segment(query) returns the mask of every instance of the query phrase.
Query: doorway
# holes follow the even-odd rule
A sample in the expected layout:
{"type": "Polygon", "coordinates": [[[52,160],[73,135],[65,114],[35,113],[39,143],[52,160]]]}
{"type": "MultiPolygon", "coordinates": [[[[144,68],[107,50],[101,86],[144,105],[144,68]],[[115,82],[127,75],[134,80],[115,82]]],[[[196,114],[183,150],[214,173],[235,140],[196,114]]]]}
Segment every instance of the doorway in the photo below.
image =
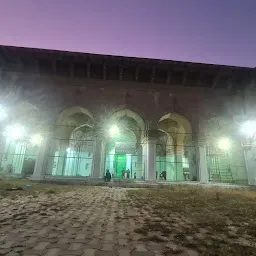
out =
{"type": "Polygon", "coordinates": [[[121,179],[122,177],[122,170],[126,170],[127,160],[127,159],[126,155],[115,155],[114,158],[114,167],[116,171],[116,178],[121,179]]]}

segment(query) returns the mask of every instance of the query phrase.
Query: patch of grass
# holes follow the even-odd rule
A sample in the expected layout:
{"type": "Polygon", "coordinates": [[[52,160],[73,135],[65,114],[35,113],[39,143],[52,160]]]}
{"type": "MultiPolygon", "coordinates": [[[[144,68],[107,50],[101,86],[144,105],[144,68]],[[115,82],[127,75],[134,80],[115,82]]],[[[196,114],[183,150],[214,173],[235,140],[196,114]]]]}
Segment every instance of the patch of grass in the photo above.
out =
{"type": "Polygon", "coordinates": [[[172,233],[171,232],[169,228],[165,226],[158,222],[147,221],[144,226],[144,227],[148,232],[157,231],[161,232],[163,235],[168,234],[172,233]]]}
{"type": "Polygon", "coordinates": [[[44,193],[49,194],[57,194],[57,190],[56,190],[52,188],[48,190],[44,193]]]}
{"type": "Polygon", "coordinates": [[[160,232],[162,236],[169,237],[170,239],[183,246],[200,251],[200,255],[241,255],[245,256],[250,255],[256,255],[256,190],[242,189],[201,188],[193,188],[186,186],[178,186],[174,188],[164,188],[133,190],[128,191],[129,196],[137,208],[149,211],[154,218],[147,218],[144,222],[142,228],[137,228],[137,232],[148,236],[150,232],[155,231],[160,232]],[[238,244],[243,250],[235,250],[231,247],[237,248],[238,244]],[[251,246],[244,244],[240,240],[247,241],[251,246]],[[188,234],[192,237],[192,241],[187,239],[188,234]],[[155,217],[163,221],[156,222],[155,217]],[[160,223],[168,223],[164,226],[160,223]],[[208,231],[202,233],[201,230],[208,231]]]}

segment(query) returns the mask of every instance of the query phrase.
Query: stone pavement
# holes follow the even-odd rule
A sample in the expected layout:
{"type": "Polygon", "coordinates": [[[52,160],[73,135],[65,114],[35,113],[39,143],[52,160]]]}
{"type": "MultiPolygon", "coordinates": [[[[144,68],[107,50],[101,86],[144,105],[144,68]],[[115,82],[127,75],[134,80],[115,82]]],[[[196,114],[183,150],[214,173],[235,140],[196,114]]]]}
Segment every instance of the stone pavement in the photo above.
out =
{"type": "Polygon", "coordinates": [[[25,255],[30,256],[34,255],[51,256],[61,255],[106,256],[116,255],[129,256],[160,256],[163,248],[160,244],[140,241],[140,235],[134,232],[140,222],[140,212],[134,208],[127,200],[127,189],[119,188],[89,187],[82,188],[74,188],[74,191],[61,194],[52,195],[41,194],[37,197],[29,196],[20,197],[14,200],[6,198],[0,199],[0,255],[16,256],[21,255],[25,255]]]}
{"type": "Polygon", "coordinates": [[[0,255],[15,256],[38,256],[76,255],[89,256],[150,256],[173,255],[166,252],[166,247],[171,246],[175,255],[196,256],[194,252],[176,250],[177,245],[170,243],[170,241],[156,241],[145,238],[142,227],[145,219],[155,219],[150,213],[138,207],[134,206],[127,196],[127,189],[123,188],[91,187],[75,187],[71,192],[64,192],[61,194],[40,194],[37,196],[21,196],[15,199],[5,198],[0,199],[0,255]],[[140,229],[143,232],[135,232],[140,229]]]}

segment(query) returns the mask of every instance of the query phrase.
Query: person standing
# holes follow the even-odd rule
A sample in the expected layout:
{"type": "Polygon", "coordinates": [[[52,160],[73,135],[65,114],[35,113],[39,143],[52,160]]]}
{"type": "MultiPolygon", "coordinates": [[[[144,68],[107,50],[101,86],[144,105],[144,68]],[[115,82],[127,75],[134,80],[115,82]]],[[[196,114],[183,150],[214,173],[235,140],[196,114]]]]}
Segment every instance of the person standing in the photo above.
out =
{"type": "Polygon", "coordinates": [[[125,179],[125,172],[126,174],[124,167],[122,170],[122,179],[125,179]]]}
{"type": "Polygon", "coordinates": [[[127,178],[128,180],[130,177],[130,172],[129,168],[126,172],[127,178]]]}
{"type": "Polygon", "coordinates": [[[109,170],[107,170],[106,173],[105,180],[108,182],[110,182],[111,178],[111,174],[109,170]]]}
{"type": "Polygon", "coordinates": [[[163,179],[166,181],[166,171],[163,171],[162,174],[163,179]]]}

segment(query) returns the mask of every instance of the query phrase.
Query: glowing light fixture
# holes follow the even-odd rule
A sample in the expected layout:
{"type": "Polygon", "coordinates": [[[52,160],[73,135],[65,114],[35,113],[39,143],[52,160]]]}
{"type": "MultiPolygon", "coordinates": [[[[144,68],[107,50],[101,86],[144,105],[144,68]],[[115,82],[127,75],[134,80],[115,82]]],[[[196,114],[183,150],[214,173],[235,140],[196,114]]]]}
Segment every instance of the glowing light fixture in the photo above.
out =
{"type": "Polygon", "coordinates": [[[225,150],[225,151],[230,149],[231,147],[231,142],[229,138],[220,138],[218,142],[218,146],[221,150],[225,150]]]}
{"type": "Polygon", "coordinates": [[[110,131],[110,136],[113,137],[117,135],[118,133],[119,135],[119,129],[117,125],[114,125],[110,128],[109,133],[110,131]]]}
{"type": "Polygon", "coordinates": [[[67,148],[66,151],[68,153],[72,152],[71,151],[71,148],[67,148]]]}
{"type": "Polygon", "coordinates": [[[0,121],[1,121],[7,118],[7,113],[5,108],[1,105],[0,106],[0,121]]]}
{"type": "Polygon", "coordinates": [[[12,140],[20,140],[24,138],[26,134],[26,132],[25,127],[19,124],[13,124],[15,125],[10,125],[5,128],[7,129],[5,129],[3,134],[7,139],[12,140]]]}
{"type": "Polygon", "coordinates": [[[254,121],[248,121],[244,122],[241,126],[241,131],[245,136],[249,137],[253,137],[255,135],[256,131],[256,122],[254,121]]]}
{"type": "Polygon", "coordinates": [[[40,144],[42,140],[42,136],[40,134],[37,134],[33,135],[31,139],[31,143],[34,145],[40,145],[40,144]]]}

